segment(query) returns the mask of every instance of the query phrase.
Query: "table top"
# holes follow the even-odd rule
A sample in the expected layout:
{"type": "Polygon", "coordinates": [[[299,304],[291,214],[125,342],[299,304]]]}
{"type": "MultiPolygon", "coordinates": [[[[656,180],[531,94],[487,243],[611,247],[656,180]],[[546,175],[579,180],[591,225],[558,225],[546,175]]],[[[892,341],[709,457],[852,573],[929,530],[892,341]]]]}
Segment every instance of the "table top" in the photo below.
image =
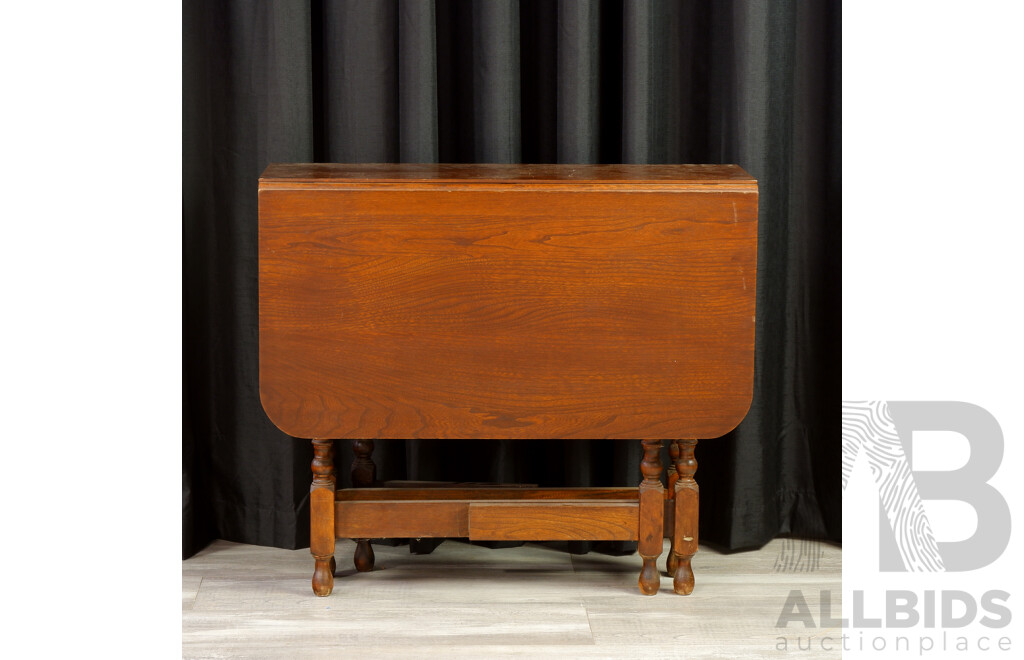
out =
{"type": "Polygon", "coordinates": [[[757,183],[737,166],[679,165],[290,165],[270,165],[259,182],[260,392],[267,415],[283,432],[303,438],[712,438],[726,433],[744,417],[752,395],[757,222],[757,183]]]}
{"type": "Polygon", "coordinates": [[[756,187],[756,181],[737,165],[689,164],[671,165],[619,164],[592,164],[578,165],[556,164],[348,164],[327,163],[307,164],[270,164],[260,178],[262,188],[272,188],[304,183],[331,184],[386,183],[521,183],[584,184],[589,183],[613,185],[662,184],[677,186],[718,185],[756,187]]]}

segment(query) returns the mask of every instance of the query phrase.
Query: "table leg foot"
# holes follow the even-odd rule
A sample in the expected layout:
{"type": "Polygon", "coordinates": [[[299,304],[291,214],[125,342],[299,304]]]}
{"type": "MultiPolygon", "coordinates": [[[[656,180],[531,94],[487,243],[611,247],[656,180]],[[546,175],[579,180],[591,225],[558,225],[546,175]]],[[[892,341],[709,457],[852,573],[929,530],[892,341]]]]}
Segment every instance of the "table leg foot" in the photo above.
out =
{"type": "Polygon", "coordinates": [[[657,557],[642,557],[643,565],[638,581],[640,591],[645,595],[653,595],[658,592],[660,585],[660,574],[657,568],[657,557]]]}
{"type": "Polygon", "coordinates": [[[362,572],[368,572],[373,570],[375,561],[375,556],[369,539],[356,539],[356,547],[353,560],[357,571],[362,572]]]}
{"type": "Polygon", "coordinates": [[[332,569],[333,557],[323,556],[315,556],[315,567],[312,579],[312,588],[315,595],[322,597],[330,595],[332,593],[334,582],[334,577],[332,569]]]}
{"type": "Polygon", "coordinates": [[[673,580],[673,588],[676,594],[687,595],[692,593],[695,584],[694,575],[692,571],[691,562],[692,556],[682,556],[672,555],[677,557],[677,565],[674,571],[673,580]]]}

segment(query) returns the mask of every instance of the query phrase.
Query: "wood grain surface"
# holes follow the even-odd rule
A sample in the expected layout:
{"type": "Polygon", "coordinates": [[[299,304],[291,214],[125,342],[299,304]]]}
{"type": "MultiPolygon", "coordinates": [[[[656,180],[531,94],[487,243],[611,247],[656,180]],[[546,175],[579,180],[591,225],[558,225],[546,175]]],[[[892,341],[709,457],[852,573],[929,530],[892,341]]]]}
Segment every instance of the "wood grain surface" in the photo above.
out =
{"type": "Polygon", "coordinates": [[[600,487],[538,488],[526,488],[508,487],[492,488],[482,487],[480,488],[435,488],[423,489],[401,488],[358,488],[337,490],[334,497],[338,501],[385,501],[408,500],[461,500],[470,501],[505,500],[638,500],[638,488],[600,487]]]}
{"type": "Polygon", "coordinates": [[[389,538],[468,538],[474,540],[638,540],[638,501],[555,501],[538,499],[531,501],[412,500],[374,501],[338,501],[335,506],[335,535],[340,538],[378,537],[389,538]]]}
{"type": "Polygon", "coordinates": [[[463,501],[422,500],[405,500],[401,501],[354,501],[335,504],[335,535],[340,538],[374,538],[467,537],[469,504],[463,501]]]}
{"type": "Polygon", "coordinates": [[[311,438],[713,438],[731,430],[747,412],[752,391],[757,222],[757,184],[735,166],[292,166],[270,166],[261,181],[259,197],[260,391],[265,410],[276,425],[291,436],[311,438]]]}
{"type": "Polygon", "coordinates": [[[506,541],[529,540],[636,540],[638,533],[638,504],[634,502],[558,502],[554,503],[500,502],[474,502],[469,505],[468,537],[473,540],[506,541]]]}
{"type": "Polygon", "coordinates": [[[362,164],[318,163],[310,164],[270,164],[259,179],[263,189],[274,188],[301,187],[308,182],[319,186],[387,183],[416,184],[496,184],[525,183],[530,184],[549,183],[626,185],[632,187],[644,184],[666,184],[671,186],[703,184],[718,185],[735,183],[745,188],[751,187],[753,180],[744,170],[734,165],[684,164],[670,165],[624,164],[578,165],[542,164],[362,164]]]}

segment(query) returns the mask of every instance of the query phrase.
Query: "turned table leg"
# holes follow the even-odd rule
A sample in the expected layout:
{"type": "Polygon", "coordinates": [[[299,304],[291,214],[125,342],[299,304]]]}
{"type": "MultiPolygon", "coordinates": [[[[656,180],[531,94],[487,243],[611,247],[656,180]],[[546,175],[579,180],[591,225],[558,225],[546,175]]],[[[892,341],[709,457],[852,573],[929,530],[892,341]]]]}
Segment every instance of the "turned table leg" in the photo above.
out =
{"type": "MultiPolygon", "coordinates": [[[[353,449],[355,457],[351,467],[352,482],[354,487],[372,487],[376,480],[376,467],[372,459],[374,444],[373,440],[353,440],[353,449]]],[[[369,539],[355,539],[356,547],[353,558],[356,569],[361,572],[367,572],[373,569],[375,561],[373,550],[369,539]]]]}
{"type": "Polygon", "coordinates": [[[310,548],[315,561],[315,566],[312,582],[313,591],[318,596],[329,596],[333,589],[335,564],[334,555],[335,544],[334,509],[336,481],[333,462],[333,440],[313,440],[314,456],[311,466],[314,477],[311,485],[310,498],[310,513],[311,525],[310,548]]]}
{"type": "Polygon", "coordinates": [[[662,470],[660,455],[661,440],[642,440],[644,457],[641,463],[641,470],[644,478],[639,487],[639,538],[638,551],[644,563],[639,578],[639,586],[642,593],[649,595],[657,594],[660,584],[660,578],[657,568],[657,560],[662,551],[664,532],[664,487],[660,479],[662,470]]]}
{"type": "Polygon", "coordinates": [[[694,452],[697,439],[678,440],[679,456],[673,456],[678,479],[675,484],[675,505],[674,516],[675,522],[672,540],[672,550],[671,555],[674,559],[673,574],[673,588],[676,593],[686,595],[691,593],[694,587],[694,577],[690,561],[698,549],[699,489],[694,477],[697,467],[694,452]]]}
{"type": "MultiPolygon", "coordinates": [[[[668,470],[667,481],[666,498],[669,508],[667,512],[671,510],[673,529],[667,530],[670,541],[674,546],[674,529],[675,485],[678,479],[678,474],[674,464],[679,459],[680,451],[677,440],[672,440],[669,447],[670,463],[668,470]]],[[[668,577],[673,577],[677,563],[674,552],[670,549],[666,559],[666,570],[668,577]]]]}

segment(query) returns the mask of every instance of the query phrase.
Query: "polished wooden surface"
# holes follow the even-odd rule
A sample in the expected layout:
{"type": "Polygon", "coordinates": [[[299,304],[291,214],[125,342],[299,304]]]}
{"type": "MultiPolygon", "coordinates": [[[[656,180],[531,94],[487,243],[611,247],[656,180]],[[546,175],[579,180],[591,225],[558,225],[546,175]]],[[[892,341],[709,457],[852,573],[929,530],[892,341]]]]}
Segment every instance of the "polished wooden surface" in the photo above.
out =
{"type": "Polygon", "coordinates": [[[645,184],[666,184],[675,186],[682,182],[688,185],[699,184],[715,185],[734,184],[748,188],[753,179],[736,165],[700,164],[659,165],[635,164],[571,165],[543,164],[356,164],[321,163],[311,164],[270,164],[260,178],[262,188],[284,188],[305,183],[350,185],[365,183],[431,184],[435,183],[472,184],[518,183],[623,184],[630,186],[645,184]]]}
{"type": "Polygon", "coordinates": [[[310,438],[715,438],[733,428],[747,412],[752,389],[757,220],[757,184],[736,166],[617,166],[271,165],[260,182],[260,391],[268,416],[288,435],[310,438]]]}
{"type": "Polygon", "coordinates": [[[654,595],[658,590],[660,582],[656,559],[661,555],[664,533],[664,487],[661,480],[662,468],[660,457],[661,440],[643,440],[644,455],[640,467],[644,478],[638,489],[639,506],[638,553],[642,560],[642,567],[638,582],[640,591],[646,595],[654,595]]]}
{"type": "Polygon", "coordinates": [[[310,492],[310,518],[311,522],[310,551],[315,561],[314,574],[312,578],[312,589],[317,596],[326,596],[332,593],[336,563],[334,556],[335,547],[334,520],[336,477],[333,460],[333,440],[313,440],[314,457],[311,466],[314,476],[310,492]]]}
{"type": "MultiPolygon", "coordinates": [[[[366,501],[356,500],[336,503],[335,522],[335,535],[340,538],[364,539],[375,538],[420,538],[424,537],[457,538],[468,537],[468,502],[447,500],[409,499],[389,501],[366,501]]],[[[362,543],[369,541],[358,541],[357,550],[362,543]]]]}
{"type": "Polygon", "coordinates": [[[538,540],[636,540],[638,533],[638,503],[634,501],[628,502],[586,501],[564,502],[472,502],[469,507],[469,540],[509,541],[538,540]]]}
{"type": "Polygon", "coordinates": [[[678,451],[674,457],[674,465],[669,465],[669,470],[676,472],[673,497],[675,506],[673,520],[671,559],[668,565],[668,571],[673,577],[674,592],[688,596],[694,589],[695,580],[691,565],[691,561],[698,548],[699,487],[694,477],[697,467],[694,452],[697,440],[683,439],[676,442],[678,451]]]}
{"type": "MultiPolygon", "coordinates": [[[[340,538],[467,538],[473,540],[638,540],[639,502],[637,489],[598,488],[594,489],[485,489],[431,489],[426,491],[403,489],[376,489],[368,493],[359,488],[337,491],[334,519],[335,535],[340,538]]],[[[659,520],[649,531],[660,540],[663,529],[659,520]]]]}
{"type": "Polygon", "coordinates": [[[637,488],[600,487],[552,488],[493,487],[485,486],[472,488],[452,487],[434,487],[418,489],[398,488],[345,489],[336,491],[335,496],[337,501],[432,500],[531,500],[535,499],[556,500],[636,500],[638,496],[637,488]]]}

